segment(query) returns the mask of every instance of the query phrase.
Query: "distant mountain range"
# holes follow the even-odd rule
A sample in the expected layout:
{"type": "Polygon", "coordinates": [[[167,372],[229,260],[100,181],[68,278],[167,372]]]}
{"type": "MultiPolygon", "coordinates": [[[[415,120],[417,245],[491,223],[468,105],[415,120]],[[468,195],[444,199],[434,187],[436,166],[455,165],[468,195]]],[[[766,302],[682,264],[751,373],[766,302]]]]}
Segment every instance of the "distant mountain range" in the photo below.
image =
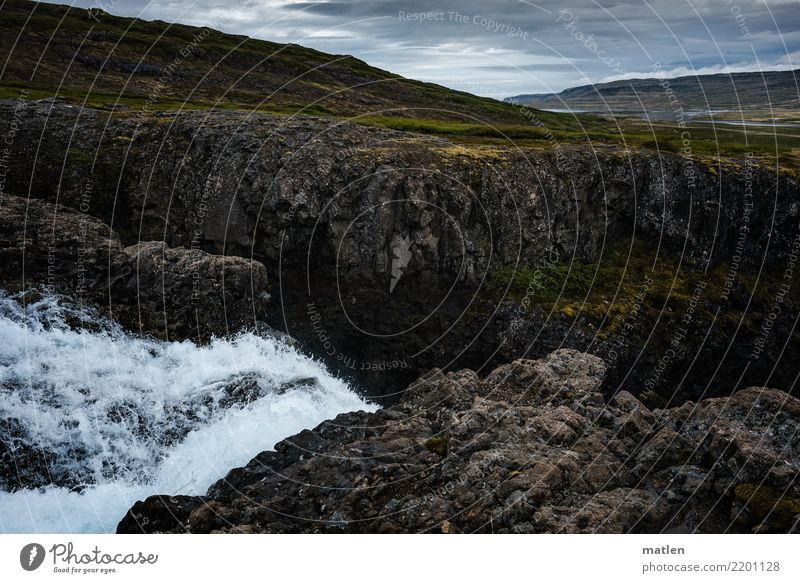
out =
{"type": "Polygon", "coordinates": [[[521,104],[544,109],[565,109],[598,113],[616,113],[673,112],[682,108],[687,111],[730,110],[750,110],[767,111],[771,108],[800,110],[800,70],[790,71],[772,71],[760,73],[742,73],[687,76],[670,79],[651,78],[624,80],[570,88],[559,93],[541,94],[525,94],[507,98],[507,102],[521,104]]]}

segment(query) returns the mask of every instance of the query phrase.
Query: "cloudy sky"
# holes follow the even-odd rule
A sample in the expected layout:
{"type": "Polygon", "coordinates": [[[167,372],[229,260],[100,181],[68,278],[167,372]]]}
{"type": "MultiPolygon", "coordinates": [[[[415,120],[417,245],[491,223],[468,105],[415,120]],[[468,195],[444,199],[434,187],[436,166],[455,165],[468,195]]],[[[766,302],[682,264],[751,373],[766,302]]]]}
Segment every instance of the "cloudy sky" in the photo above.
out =
{"type": "Polygon", "coordinates": [[[74,0],[74,6],[101,7],[113,14],[204,26],[280,42],[292,42],[335,54],[352,54],[376,66],[410,77],[497,98],[524,93],[552,92],[587,83],[653,75],[654,70],[670,77],[695,72],[753,71],[800,68],[800,0],[524,0],[346,0],[322,2],[272,0],[74,0]]]}

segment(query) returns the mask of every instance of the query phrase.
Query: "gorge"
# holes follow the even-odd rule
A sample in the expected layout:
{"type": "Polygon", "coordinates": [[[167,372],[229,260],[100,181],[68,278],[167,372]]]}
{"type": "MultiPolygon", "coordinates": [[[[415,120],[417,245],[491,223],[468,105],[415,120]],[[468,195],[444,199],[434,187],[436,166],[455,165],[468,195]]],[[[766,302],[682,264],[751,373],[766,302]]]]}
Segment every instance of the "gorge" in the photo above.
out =
{"type": "Polygon", "coordinates": [[[649,128],[645,134],[597,117],[540,111],[398,77],[354,58],[184,26],[115,17],[106,13],[8,0],[0,27],[0,49],[11,57],[0,78],[0,397],[0,530],[7,532],[348,532],[352,533],[447,532],[797,532],[800,513],[799,368],[797,263],[800,256],[800,177],[794,141],[708,139],[699,126],[649,128]]]}

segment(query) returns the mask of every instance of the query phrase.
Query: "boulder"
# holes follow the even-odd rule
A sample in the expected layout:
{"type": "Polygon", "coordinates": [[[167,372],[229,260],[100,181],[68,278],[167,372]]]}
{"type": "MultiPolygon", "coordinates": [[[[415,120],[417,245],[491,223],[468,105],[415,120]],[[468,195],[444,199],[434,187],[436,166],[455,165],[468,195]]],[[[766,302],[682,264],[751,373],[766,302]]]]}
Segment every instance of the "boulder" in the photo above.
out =
{"type": "Polygon", "coordinates": [[[124,247],[119,237],[108,225],[88,215],[40,200],[6,195],[0,205],[0,288],[10,292],[56,293],[69,295],[72,301],[101,309],[129,330],[160,338],[205,340],[211,336],[233,333],[246,326],[254,326],[268,304],[266,268],[261,263],[243,258],[213,255],[197,249],[172,248],[157,240],[124,247]]]}

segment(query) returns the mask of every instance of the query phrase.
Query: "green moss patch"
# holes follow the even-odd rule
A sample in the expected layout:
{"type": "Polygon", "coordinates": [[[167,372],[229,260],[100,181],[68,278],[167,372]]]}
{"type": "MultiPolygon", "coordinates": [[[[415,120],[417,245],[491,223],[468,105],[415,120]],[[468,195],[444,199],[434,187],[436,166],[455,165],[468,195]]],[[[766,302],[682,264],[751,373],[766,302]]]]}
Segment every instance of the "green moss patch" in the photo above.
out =
{"type": "Polygon", "coordinates": [[[779,529],[786,529],[792,525],[796,515],[800,513],[800,500],[784,496],[775,489],[765,485],[751,482],[738,484],[734,490],[735,497],[745,503],[759,520],[766,520],[769,525],[779,529]]]}
{"type": "MultiPolygon", "coordinates": [[[[741,327],[746,331],[757,330],[774,299],[775,292],[780,286],[785,266],[777,265],[762,274],[742,264],[736,273],[736,284],[727,297],[725,284],[730,268],[723,263],[707,271],[696,265],[680,261],[645,243],[627,241],[607,247],[600,259],[589,264],[575,259],[537,266],[503,266],[492,271],[487,280],[487,288],[496,300],[503,296],[593,326],[600,338],[618,334],[635,319],[639,324],[638,329],[649,331],[657,323],[680,322],[691,310],[692,324],[714,320],[717,326],[733,331],[741,327]],[[726,308],[717,313],[718,306],[726,308]]],[[[792,286],[786,298],[791,305],[800,305],[800,286],[792,286]]]]}
{"type": "Polygon", "coordinates": [[[446,435],[442,435],[440,436],[436,436],[425,442],[425,448],[429,451],[436,454],[441,457],[446,457],[447,455],[450,436],[446,435]]]}

